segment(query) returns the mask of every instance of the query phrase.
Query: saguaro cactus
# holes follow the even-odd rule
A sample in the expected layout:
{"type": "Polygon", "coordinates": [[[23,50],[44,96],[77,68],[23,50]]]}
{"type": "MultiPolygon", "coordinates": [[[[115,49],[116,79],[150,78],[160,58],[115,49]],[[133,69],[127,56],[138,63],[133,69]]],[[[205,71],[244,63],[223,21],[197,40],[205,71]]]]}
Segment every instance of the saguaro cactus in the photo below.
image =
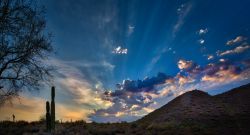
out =
{"type": "Polygon", "coordinates": [[[51,129],[51,122],[50,109],[50,105],[48,100],[46,103],[46,125],[47,131],[49,131],[50,133],[51,129]]]}
{"type": "Polygon", "coordinates": [[[13,113],[12,118],[13,118],[13,122],[15,122],[15,115],[13,113]]]}
{"type": "Polygon", "coordinates": [[[54,131],[55,128],[55,100],[54,102],[55,94],[55,88],[54,85],[51,89],[51,126],[54,131]]]}

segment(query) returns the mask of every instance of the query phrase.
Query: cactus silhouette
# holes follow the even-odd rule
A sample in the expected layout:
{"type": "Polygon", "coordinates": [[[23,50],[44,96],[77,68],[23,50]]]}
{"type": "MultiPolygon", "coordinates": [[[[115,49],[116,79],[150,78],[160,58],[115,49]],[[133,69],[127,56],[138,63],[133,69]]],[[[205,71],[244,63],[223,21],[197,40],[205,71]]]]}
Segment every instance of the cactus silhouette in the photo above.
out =
{"type": "Polygon", "coordinates": [[[50,105],[48,100],[46,103],[46,125],[47,131],[49,131],[50,133],[51,129],[51,122],[50,109],[50,105]]]}
{"type": "Polygon", "coordinates": [[[51,127],[54,131],[55,127],[55,100],[54,102],[55,94],[55,88],[54,85],[51,89],[51,127]]]}
{"type": "Polygon", "coordinates": [[[13,122],[15,122],[15,115],[13,113],[12,118],[13,118],[13,122]]]}

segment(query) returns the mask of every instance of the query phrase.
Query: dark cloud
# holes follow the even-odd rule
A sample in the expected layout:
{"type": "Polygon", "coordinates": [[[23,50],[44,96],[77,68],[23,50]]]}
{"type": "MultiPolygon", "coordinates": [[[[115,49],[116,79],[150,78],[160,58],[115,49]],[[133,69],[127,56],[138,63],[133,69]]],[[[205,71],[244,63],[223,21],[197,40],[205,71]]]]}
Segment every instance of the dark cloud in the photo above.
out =
{"type": "Polygon", "coordinates": [[[155,77],[150,78],[146,78],[143,80],[124,80],[121,84],[117,84],[117,86],[118,90],[122,90],[132,92],[150,92],[155,91],[154,86],[157,85],[165,83],[165,80],[170,79],[168,78],[172,78],[171,77],[163,73],[157,73],[159,74],[155,77]]]}
{"type": "Polygon", "coordinates": [[[147,107],[151,104],[154,103],[152,96],[144,94],[145,93],[150,93],[159,94],[157,89],[155,88],[157,85],[164,84],[167,79],[172,78],[163,73],[158,73],[158,75],[154,77],[148,78],[143,79],[145,80],[125,80],[121,83],[116,85],[118,89],[112,92],[108,91],[107,90],[104,94],[106,98],[105,99],[110,101],[114,103],[113,104],[112,106],[106,109],[102,109],[96,110],[93,116],[91,117],[102,117],[100,116],[117,117],[120,111],[128,115],[133,111],[137,111],[141,110],[146,107],[147,107]]]}
{"type": "Polygon", "coordinates": [[[226,61],[214,63],[215,64],[209,64],[202,69],[202,74],[209,75],[213,75],[222,70],[227,70],[229,69],[236,74],[239,74],[245,66],[241,64],[236,62],[237,63],[232,62],[228,60],[226,60],[226,61]]]}
{"type": "MultiPolygon", "coordinates": [[[[215,63],[209,63],[208,65],[204,66],[203,67],[192,61],[188,61],[182,60],[179,61],[178,66],[182,65],[180,66],[183,67],[179,69],[181,69],[181,72],[179,74],[189,76],[193,76],[191,77],[206,75],[211,75],[215,74],[221,70],[226,70],[230,68],[234,70],[232,71],[238,74],[241,72],[242,68],[246,68],[247,64],[248,66],[250,62],[249,62],[250,60],[247,60],[239,62],[235,62],[228,60],[224,60],[224,59],[220,61],[215,63]]],[[[178,79],[178,74],[177,76],[178,79]]]]}

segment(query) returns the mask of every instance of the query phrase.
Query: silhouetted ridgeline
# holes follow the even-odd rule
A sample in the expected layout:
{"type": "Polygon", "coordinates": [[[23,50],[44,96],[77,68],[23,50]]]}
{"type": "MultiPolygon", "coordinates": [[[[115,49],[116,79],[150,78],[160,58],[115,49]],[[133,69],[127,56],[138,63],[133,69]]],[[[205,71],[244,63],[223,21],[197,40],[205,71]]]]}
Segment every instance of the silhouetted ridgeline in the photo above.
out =
{"type": "MultiPolygon", "coordinates": [[[[144,117],[137,121],[130,123],[122,122],[124,123],[86,123],[82,121],[63,123],[56,123],[55,134],[72,135],[78,134],[91,135],[135,135],[206,135],[250,135],[250,84],[248,84],[218,95],[212,96],[203,91],[195,90],[186,93],[174,99],[167,104],[144,117]]],[[[21,122],[14,122],[6,121],[0,123],[0,134],[6,135],[19,134],[44,134],[46,131],[46,127],[44,122],[36,122],[30,123],[19,121],[21,122]]]]}
{"type": "MultiPolygon", "coordinates": [[[[202,91],[196,90],[191,91],[187,92],[171,101],[167,104],[144,117],[137,121],[137,123],[149,129],[172,127],[173,125],[177,125],[186,126],[193,126],[199,131],[204,131],[204,134],[235,134],[250,134],[250,84],[247,84],[224,93],[218,95],[212,96],[202,91]]],[[[177,128],[180,133],[182,130],[177,128]]]]}

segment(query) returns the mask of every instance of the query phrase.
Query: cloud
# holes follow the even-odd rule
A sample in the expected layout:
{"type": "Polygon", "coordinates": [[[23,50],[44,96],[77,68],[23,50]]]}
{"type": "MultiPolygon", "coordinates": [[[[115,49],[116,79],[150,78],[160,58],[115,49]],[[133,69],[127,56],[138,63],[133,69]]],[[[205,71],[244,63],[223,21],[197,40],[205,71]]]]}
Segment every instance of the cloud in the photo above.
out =
{"type": "Polygon", "coordinates": [[[165,83],[165,80],[171,77],[169,76],[168,76],[163,73],[157,73],[159,74],[155,77],[149,78],[148,77],[142,80],[136,80],[138,81],[132,80],[122,80],[124,81],[120,84],[117,84],[118,89],[121,90],[135,92],[140,92],[144,91],[147,92],[154,91],[154,86],[155,86],[159,84],[165,83]]]}
{"type": "Polygon", "coordinates": [[[119,46],[115,48],[114,49],[112,52],[112,53],[117,54],[127,54],[128,50],[127,48],[123,48],[120,46],[119,46]]]}
{"type": "Polygon", "coordinates": [[[197,41],[201,44],[201,45],[205,43],[205,40],[203,39],[201,39],[197,41]]]}
{"type": "Polygon", "coordinates": [[[225,62],[227,60],[223,59],[219,59],[220,62],[225,62]]]}
{"type": "Polygon", "coordinates": [[[191,83],[195,81],[192,77],[188,76],[180,75],[182,74],[177,74],[176,78],[178,79],[179,86],[180,84],[181,86],[185,84],[191,83]]]}
{"type": "Polygon", "coordinates": [[[129,36],[134,32],[135,26],[131,25],[128,25],[128,36],[129,36]]]}
{"type": "Polygon", "coordinates": [[[231,40],[227,41],[226,45],[233,45],[241,42],[246,40],[248,38],[246,38],[242,36],[237,36],[236,38],[231,40]]]}
{"type": "Polygon", "coordinates": [[[214,56],[212,55],[208,55],[207,58],[209,60],[214,59],[214,56]]]}
{"type": "Polygon", "coordinates": [[[203,67],[199,66],[195,66],[200,68],[199,69],[198,71],[197,69],[195,73],[193,70],[187,71],[184,72],[185,76],[191,78],[188,80],[194,80],[189,82],[182,81],[181,82],[183,83],[179,83],[189,88],[196,89],[207,90],[211,90],[215,89],[224,85],[230,85],[232,82],[237,83],[241,82],[245,82],[250,79],[250,68],[243,61],[239,61],[235,62],[229,60],[221,59],[220,61],[215,63],[211,63],[203,67]]]}
{"type": "MultiPolygon", "coordinates": [[[[151,70],[152,72],[152,70],[155,65],[161,58],[164,53],[169,52],[173,50],[170,46],[169,48],[167,47],[163,47],[158,53],[157,51],[157,55],[154,56],[146,67],[145,72],[147,75],[151,70]]],[[[172,52],[175,53],[175,51],[172,52]]]]}
{"type": "Polygon", "coordinates": [[[70,91],[74,98],[73,101],[78,104],[83,104],[94,107],[95,108],[109,107],[112,103],[109,102],[105,100],[102,100],[101,95],[97,94],[100,92],[98,90],[94,90],[87,82],[82,79],[69,77],[70,78],[60,79],[60,82],[62,86],[67,88],[70,91]]]}
{"type": "Polygon", "coordinates": [[[199,35],[203,35],[207,33],[208,31],[208,29],[206,27],[205,29],[201,29],[197,32],[199,35]]]}
{"type": "Polygon", "coordinates": [[[79,120],[92,121],[89,119],[89,115],[90,115],[94,113],[94,111],[90,109],[87,109],[75,106],[71,106],[60,104],[57,103],[56,110],[56,115],[58,120],[67,121],[72,121],[70,120],[76,121],[74,120],[79,120]]]}
{"type": "MultiPolygon", "coordinates": [[[[208,31],[208,29],[206,27],[205,29],[201,29],[197,32],[200,36],[205,35],[208,31]]],[[[199,44],[201,44],[201,45],[205,43],[205,40],[202,38],[198,40],[199,44]]]]}
{"type": "Polygon", "coordinates": [[[249,77],[249,68],[247,68],[243,67],[243,70],[241,69],[242,67],[229,64],[231,65],[222,65],[218,68],[214,72],[209,74],[205,74],[201,79],[202,82],[206,82],[211,84],[212,83],[213,85],[216,84],[218,85],[220,83],[229,84],[227,83],[235,82],[240,80],[244,80],[246,76],[248,79],[249,77]]]}
{"type": "Polygon", "coordinates": [[[196,66],[196,64],[192,61],[188,61],[181,59],[180,59],[177,64],[178,64],[178,68],[181,70],[190,70],[196,66]]]}
{"type": "Polygon", "coordinates": [[[249,59],[242,61],[242,64],[249,68],[250,68],[250,59],[249,59]]]}
{"type": "Polygon", "coordinates": [[[159,54],[152,58],[152,59],[148,64],[145,69],[144,73],[147,74],[149,74],[153,69],[155,65],[160,59],[162,55],[162,53],[159,53],[159,54]]]}
{"type": "Polygon", "coordinates": [[[183,25],[185,21],[186,18],[191,10],[193,5],[190,3],[185,3],[187,4],[183,4],[177,9],[178,17],[177,21],[173,28],[173,35],[175,36],[176,34],[180,29],[183,25]]]}
{"type": "Polygon", "coordinates": [[[104,94],[106,95],[106,99],[109,101],[113,102],[112,106],[106,109],[102,109],[96,110],[94,114],[91,117],[94,119],[106,116],[113,117],[113,119],[122,115],[130,115],[134,116],[135,114],[138,115],[142,115],[146,114],[150,110],[149,106],[155,102],[151,100],[153,99],[151,98],[159,96],[158,89],[158,85],[164,84],[166,82],[165,81],[170,77],[162,73],[159,73],[156,77],[148,78],[146,78],[142,80],[130,80],[128,79],[119,84],[117,84],[117,90],[113,91],[106,91],[104,94]]]}
{"type": "MultiPolygon", "coordinates": [[[[93,115],[90,116],[90,118],[96,120],[96,121],[116,122],[121,120],[119,119],[126,119],[126,117],[135,117],[142,116],[142,114],[146,114],[147,112],[148,111],[144,109],[149,107],[148,106],[151,104],[152,104],[151,98],[150,100],[148,96],[143,96],[143,95],[138,93],[134,93],[134,94],[127,95],[116,97],[115,96],[112,100],[114,104],[110,107],[106,109],[99,109],[95,111],[93,115]]],[[[131,119],[134,120],[136,119],[131,119]]]]}
{"type": "Polygon", "coordinates": [[[229,55],[232,54],[236,54],[241,53],[249,49],[250,47],[249,45],[245,45],[243,46],[239,46],[231,50],[229,50],[222,52],[219,53],[219,56],[229,55]]]}
{"type": "Polygon", "coordinates": [[[108,74],[110,79],[110,75],[112,75],[113,70],[115,67],[115,66],[107,61],[103,60],[104,61],[96,61],[76,60],[62,60],[55,58],[50,58],[50,59],[47,63],[54,66],[57,70],[57,75],[59,75],[63,77],[77,77],[82,78],[90,84],[97,84],[98,82],[105,83],[106,83],[107,77],[108,74]],[[101,75],[100,73],[101,71],[101,75]]]}
{"type": "MultiPolygon", "coordinates": [[[[105,72],[111,72],[113,68],[114,67],[110,64],[106,62],[99,63],[83,63],[75,61],[64,61],[57,59],[51,59],[48,63],[52,64],[57,67],[57,71],[55,74],[55,78],[54,85],[59,87],[56,89],[60,89],[60,91],[58,91],[58,99],[63,98],[64,103],[67,106],[79,107],[80,106],[83,110],[80,112],[87,112],[84,114],[82,114],[83,118],[87,118],[88,115],[90,115],[90,110],[105,108],[109,108],[112,104],[113,103],[109,101],[104,99],[103,96],[104,89],[102,87],[102,83],[98,77],[94,77],[94,73],[92,73],[92,79],[90,79],[89,75],[82,71],[81,69],[83,68],[87,70],[88,68],[92,69],[96,67],[101,67],[109,70],[105,72]]],[[[104,72],[106,71],[101,71],[104,72]]]]}
{"type": "Polygon", "coordinates": [[[108,70],[112,70],[111,71],[116,67],[110,63],[106,61],[94,62],[80,61],[74,60],[68,61],[52,58],[51,57],[50,64],[55,64],[53,65],[58,67],[61,71],[62,69],[65,70],[67,66],[71,71],[75,71],[80,69],[81,67],[84,68],[92,68],[99,67],[104,68],[108,70]]]}

